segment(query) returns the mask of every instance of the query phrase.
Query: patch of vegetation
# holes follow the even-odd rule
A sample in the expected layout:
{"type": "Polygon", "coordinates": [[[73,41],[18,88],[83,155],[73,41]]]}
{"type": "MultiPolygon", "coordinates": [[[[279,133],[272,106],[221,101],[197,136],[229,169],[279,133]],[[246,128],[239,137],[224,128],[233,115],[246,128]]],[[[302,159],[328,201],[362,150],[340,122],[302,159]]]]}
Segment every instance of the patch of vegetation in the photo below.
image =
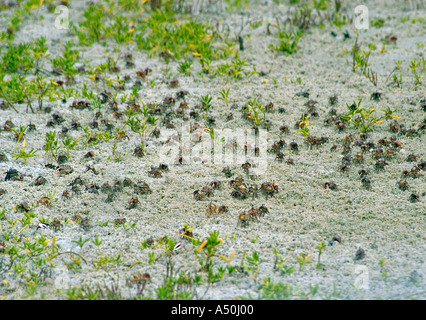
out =
{"type": "Polygon", "coordinates": [[[392,118],[399,119],[401,118],[392,114],[397,110],[392,110],[389,108],[381,110],[386,114],[384,116],[378,117],[375,114],[375,108],[368,109],[360,107],[362,100],[361,98],[358,102],[355,102],[351,105],[348,104],[346,105],[349,111],[347,114],[342,116],[342,120],[343,119],[354,126],[358,129],[360,133],[366,133],[372,131],[374,126],[383,122],[382,118],[383,119],[387,119],[392,118]]]}
{"type": "Polygon", "coordinates": [[[274,50],[283,52],[288,54],[292,54],[297,52],[299,48],[298,45],[300,40],[303,34],[299,31],[291,32],[287,32],[283,30],[281,31],[280,31],[278,35],[279,43],[277,46],[271,45],[270,48],[274,50]]]}

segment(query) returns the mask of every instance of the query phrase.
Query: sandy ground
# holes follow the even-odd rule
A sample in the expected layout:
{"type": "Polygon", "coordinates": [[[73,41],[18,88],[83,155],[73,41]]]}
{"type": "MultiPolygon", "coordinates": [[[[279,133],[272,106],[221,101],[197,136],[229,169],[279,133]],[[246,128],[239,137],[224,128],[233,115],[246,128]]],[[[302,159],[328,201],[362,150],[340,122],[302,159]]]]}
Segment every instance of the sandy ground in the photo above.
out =
{"type": "MultiPolygon", "coordinates": [[[[217,252],[227,257],[236,252],[232,264],[241,265],[244,250],[249,256],[256,250],[262,261],[255,281],[248,275],[226,275],[205,292],[207,284],[196,287],[199,299],[232,299],[240,297],[257,297],[263,279],[270,277],[272,282],[287,283],[305,292],[317,284],[320,293],[311,298],[333,298],[337,291],[342,299],[422,299],[426,298],[425,237],[425,187],[424,172],[417,178],[408,178],[410,189],[402,192],[397,185],[402,171],[415,165],[406,161],[408,154],[417,154],[419,159],[426,159],[424,135],[397,135],[403,146],[382,172],[374,169],[375,160],[367,153],[363,164],[353,163],[348,173],[340,171],[342,141],[348,133],[357,134],[353,128],[340,132],[333,126],[322,125],[330,109],[329,96],[338,96],[337,114],[346,113],[346,105],[363,98],[363,103],[379,110],[389,106],[398,109],[396,113],[407,128],[417,128],[425,117],[419,101],[425,98],[425,86],[415,86],[408,66],[410,59],[423,57],[424,50],[416,44],[425,44],[425,22],[398,21],[401,17],[425,18],[424,10],[411,10],[406,2],[366,1],[372,17],[378,16],[386,19],[383,28],[371,27],[360,35],[360,45],[375,43],[378,48],[371,54],[370,64],[380,77],[377,89],[365,77],[351,71],[351,65],[347,64],[344,49],[351,50],[355,37],[351,24],[341,29],[325,24],[324,28],[310,28],[300,41],[300,51],[289,56],[271,51],[267,46],[278,41],[271,35],[266,36],[266,22],[285,15],[287,7],[269,2],[259,4],[244,12],[255,18],[258,11],[265,21],[258,29],[245,28],[242,34],[251,35],[240,55],[266,75],[230,82],[230,105],[235,104],[234,120],[227,122],[225,117],[230,111],[218,97],[218,93],[225,85],[225,80],[183,76],[176,71],[178,62],[171,62],[169,66],[180,86],[172,90],[163,79],[164,62],[134,51],[135,69],[125,69],[123,59],[117,64],[134,79],[135,71],[149,66],[157,85],[143,87],[141,99],[146,102],[158,102],[182,89],[189,91],[186,101],[192,107],[199,104],[201,95],[209,94],[214,97],[211,114],[216,120],[215,128],[249,128],[248,122],[242,119],[239,108],[255,95],[263,105],[273,101],[275,110],[266,114],[272,124],[267,136],[269,146],[280,138],[279,126],[286,124],[291,131],[281,137],[288,143],[283,150],[286,158],[293,157],[294,165],[276,161],[273,153],[267,153],[268,169],[260,175],[247,176],[238,164],[230,166],[236,175],[258,185],[273,180],[279,187],[279,192],[267,200],[262,193],[257,199],[238,200],[230,196],[232,189],[222,171],[225,165],[208,163],[171,165],[161,178],[153,178],[147,174],[150,167],[159,165],[158,151],[163,141],[176,130],[162,130],[164,137],[148,138],[146,157],[137,158],[132,153],[140,138],[129,132],[129,139],[117,143],[117,154],[123,155],[119,163],[106,160],[112,153],[112,141],[84,148],[80,143],[66,164],[73,167],[73,172],[63,177],[44,165],[57,162],[43,152],[45,133],[53,129],[45,125],[52,115],[40,112],[26,113],[23,104],[18,115],[12,109],[0,110],[1,126],[9,119],[17,126],[35,124],[38,131],[26,133],[27,147],[39,150],[37,157],[28,160],[27,165],[11,157],[16,141],[10,132],[0,132],[0,149],[9,159],[0,163],[1,174],[12,168],[31,176],[18,181],[1,181],[0,187],[7,191],[0,198],[0,209],[5,209],[9,222],[23,215],[12,207],[23,202],[34,203],[52,191],[58,199],[52,207],[34,206],[36,215],[29,227],[20,233],[17,225],[7,231],[20,238],[44,236],[50,240],[54,235],[61,251],[75,251],[87,260],[77,272],[68,271],[64,263],[70,262],[68,254],[57,257],[44,285],[39,286],[36,297],[64,298],[54,290],[108,283],[118,283],[124,298],[133,298],[137,289],[126,287],[126,280],[137,272],[150,274],[151,280],[143,293],[155,297],[154,289],[162,284],[166,271],[166,256],[149,265],[149,251],[158,256],[164,251],[160,248],[140,250],[141,242],[149,238],[158,239],[166,235],[176,240],[182,240],[176,235],[186,222],[193,229],[194,238],[204,239],[213,231],[218,230],[223,241],[217,252]],[[81,186],[81,192],[65,200],[61,195],[77,177],[101,186],[125,178],[148,183],[153,193],[138,196],[140,203],[135,209],[127,209],[127,201],[134,193],[132,187],[123,187],[108,204],[106,192],[90,193],[81,186]],[[293,125],[306,109],[307,98],[295,95],[308,90],[311,99],[317,100],[319,118],[313,118],[312,135],[329,137],[329,141],[320,147],[308,148],[293,125]],[[100,253],[90,241],[81,250],[74,241],[80,238],[100,238],[102,255],[116,257],[119,253],[124,262],[108,270],[96,270],[93,263],[100,253]],[[90,227],[86,229],[69,222],[59,230],[37,228],[39,218],[70,220],[75,213],[90,220],[90,227]],[[237,226],[239,213],[264,204],[270,212],[246,227],[237,226]],[[389,86],[384,83],[396,60],[403,60],[404,80],[402,89],[389,86]],[[214,179],[221,180],[223,186],[207,199],[196,201],[192,193],[214,179]],[[295,266],[295,273],[283,274],[274,270],[274,247],[279,251],[287,266],[295,266]],[[210,203],[229,206],[229,212],[218,216],[206,216],[206,209],[210,203]],[[362,168],[370,169],[371,189],[362,188],[358,172],[362,168]],[[112,221],[120,216],[137,224],[132,228],[116,228],[112,221]],[[378,52],[386,35],[398,36],[396,44],[387,44],[385,53],[378,52]],[[301,253],[312,254],[311,261],[300,270],[297,258],[301,253]],[[323,242],[327,245],[321,256],[322,269],[316,270],[318,255],[317,245],[323,242]],[[44,186],[30,186],[40,174],[48,181],[44,186]],[[338,190],[323,189],[323,183],[334,180],[338,190]],[[370,100],[370,95],[378,90],[383,98],[378,102],[370,100]],[[292,141],[299,143],[299,153],[292,152],[288,145],[292,141]],[[420,193],[420,202],[409,202],[411,192],[420,193]],[[356,261],[355,256],[359,248],[365,249],[365,258],[356,261]],[[385,258],[387,277],[378,263],[385,258]],[[83,158],[88,151],[95,151],[94,159],[83,158]],[[352,38],[344,40],[343,30],[348,30],[352,38]],[[341,242],[331,241],[335,236],[341,236],[341,242]],[[85,169],[92,165],[98,174],[85,169]],[[330,150],[335,142],[339,147],[334,151],[330,150]],[[109,220],[108,226],[98,225],[109,220]],[[280,107],[285,109],[284,113],[277,112],[280,107]]],[[[46,16],[45,21],[24,28],[17,38],[20,42],[32,36],[47,35],[51,54],[60,53],[58,39],[67,40],[67,31],[53,31],[54,16],[46,16]]],[[[84,127],[93,121],[94,111],[71,109],[72,100],[44,103],[66,118],[65,126],[76,118],[84,127]]],[[[172,257],[176,270],[201,274],[190,241],[172,257]]],[[[20,300],[24,294],[23,281],[3,268],[0,278],[9,284],[0,284],[0,296],[20,300]]],[[[83,53],[92,65],[106,61],[105,48],[95,45],[83,53]]],[[[392,135],[387,119],[367,140],[376,142],[392,135]]],[[[225,21],[235,21],[231,34],[238,31],[241,15],[234,13],[222,16],[225,21]]],[[[187,128],[191,122],[175,119],[175,125],[187,128]]],[[[70,130],[68,135],[77,139],[84,132],[70,130]]],[[[120,122],[103,110],[105,116],[118,126],[120,122]]],[[[217,266],[226,266],[225,261],[216,258],[217,266]]],[[[352,156],[361,151],[358,147],[352,146],[352,156]]],[[[1,220],[3,231],[7,229],[7,220],[1,220]]],[[[6,264],[7,256],[3,254],[0,258],[6,264]]],[[[80,3],[73,1],[77,12],[80,3]]],[[[352,4],[345,9],[353,13],[352,4]]],[[[85,77],[77,76],[77,84],[85,77]]],[[[120,103],[119,109],[124,110],[126,106],[120,103]]]]}

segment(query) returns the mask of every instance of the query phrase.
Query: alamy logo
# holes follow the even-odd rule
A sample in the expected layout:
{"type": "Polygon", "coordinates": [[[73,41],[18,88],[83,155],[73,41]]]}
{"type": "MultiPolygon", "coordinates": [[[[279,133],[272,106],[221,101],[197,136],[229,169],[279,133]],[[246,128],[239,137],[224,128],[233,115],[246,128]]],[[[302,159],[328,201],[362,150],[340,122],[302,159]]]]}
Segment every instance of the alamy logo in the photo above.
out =
{"type": "Polygon", "coordinates": [[[369,12],[368,8],[364,5],[360,5],[355,8],[355,14],[354,25],[356,29],[361,30],[367,30],[369,27],[369,12]]]}
{"type": "MultiPolygon", "coordinates": [[[[363,5],[358,5],[355,9],[354,14],[355,12],[354,23],[354,27],[359,30],[365,30],[369,29],[369,10],[367,6],[363,5]]],[[[426,6],[424,0],[406,0],[406,1],[408,5],[408,9],[412,11],[421,10],[425,10],[426,6]]]]}
{"type": "Polygon", "coordinates": [[[54,270],[56,275],[54,282],[54,284],[55,288],[61,290],[68,289],[70,285],[70,281],[69,274],[68,270],[64,268],[59,268],[54,270]]]}
{"type": "Polygon", "coordinates": [[[265,173],[267,169],[267,150],[268,134],[266,130],[260,129],[256,130],[252,129],[209,129],[200,127],[192,131],[188,128],[183,127],[178,132],[168,133],[164,136],[169,137],[160,147],[157,154],[161,163],[168,164],[175,164],[178,162],[181,164],[194,166],[211,164],[220,166],[241,165],[248,162],[252,165],[248,170],[249,174],[258,175],[265,173]]]}
{"type": "Polygon", "coordinates": [[[356,277],[354,282],[354,286],[359,289],[365,290],[369,290],[369,274],[368,267],[363,265],[356,265],[354,271],[354,273],[356,277]]]}
{"type": "Polygon", "coordinates": [[[55,20],[55,27],[58,29],[69,29],[69,8],[63,5],[59,5],[61,6],[57,6],[55,10],[55,15],[57,15],[56,19],[55,20]]]}

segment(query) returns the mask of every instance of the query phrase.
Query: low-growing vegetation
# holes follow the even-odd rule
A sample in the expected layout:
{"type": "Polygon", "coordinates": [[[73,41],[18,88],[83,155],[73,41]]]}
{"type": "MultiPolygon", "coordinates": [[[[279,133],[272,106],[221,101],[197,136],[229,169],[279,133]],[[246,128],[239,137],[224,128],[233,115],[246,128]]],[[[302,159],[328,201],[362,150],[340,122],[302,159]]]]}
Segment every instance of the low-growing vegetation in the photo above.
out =
{"type": "Polygon", "coordinates": [[[422,88],[426,68],[419,36],[422,17],[386,6],[386,15],[371,17],[369,30],[353,29],[354,17],[351,2],[338,0],[238,1],[209,1],[196,8],[185,1],[100,0],[91,2],[22,0],[0,3],[0,299],[141,300],[232,299],[322,299],[381,298],[422,298],[420,261],[425,167],[424,138],[426,102],[422,88]],[[74,12],[67,29],[53,29],[57,5],[69,6],[74,12]],[[407,46],[401,49],[397,35],[379,33],[393,23],[404,28],[407,46]],[[366,290],[357,271],[368,269],[372,291],[366,290]],[[252,17],[257,11],[265,16],[252,17]]]}

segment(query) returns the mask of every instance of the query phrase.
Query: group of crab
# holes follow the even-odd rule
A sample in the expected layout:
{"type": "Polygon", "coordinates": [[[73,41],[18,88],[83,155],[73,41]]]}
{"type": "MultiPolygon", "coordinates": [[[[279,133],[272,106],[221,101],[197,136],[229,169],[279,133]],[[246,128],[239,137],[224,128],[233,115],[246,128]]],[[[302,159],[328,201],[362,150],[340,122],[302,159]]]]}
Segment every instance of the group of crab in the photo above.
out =
{"type": "MultiPolygon", "coordinates": [[[[95,183],[84,180],[79,176],[72,180],[67,189],[62,194],[62,198],[65,199],[69,198],[73,195],[81,194],[81,188],[83,187],[89,193],[99,194],[98,190],[107,194],[106,202],[112,202],[115,193],[121,191],[123,187],[133,187],[134,194],[139,195],[153,192],[145,181],[139,181],[135,183],[129,178],[124,178],[123,181],[116,179],[111,186],[107,181],[100,186],[95,183]]],[[[31,175],[20,174],[17,170],[11,169],[6,172],[4,180],[7,181],[24,181],[24,178],[28,177],[32,178],[31,175]]],[[[36,203],[37,206],[53,207],[52,198],[49,194],[49,197],[45,196],[41,197],[36,203]]],[[[43,186],[47,184],[47,179],[42,176],[38,176],[35,180],[30,183],[29,186],[43,186]]],[[[39,228],[46,228],[50,226],[56,231],[62,226],[59,220],[53,220],[50,224],[46,223],[42,224],[39,228]]],[[[17,204],[16,209],[23,212],[29,212],[32,206],[25,201],[17,204]]],[[[128,209],[133,209],[138,205],[139,201],[137,197],[134,195],[128,199],[128,209]]],[[[71,220],[75,221],[84,227],[88,227],[89,223],[88,219],[75,216],[71,220]]],[[[0,189],[0,196],[6,193],[6,189],[0,189]]],[[[116,224],[123,224],[125,221],[119,220],[113,222],[116,224]]],[[[167,170],[167,166],[160,165],[161,170],[167,170]]]]}
{"type": "MultiPolygon", "coordinates": [[[[231,197],[239,199],[245,199],[251,196],[253,200],[258,197],[258,192],[263,192],[267,199],[277,193],[278,193],[278,186],[274,181],[264,182],[258,187],[255,183],[250,184],[246,183],[243,177],[238,176],[234,179],[230,179],[228,182],[228,186],[232,188],[231,197]]],[[[258,208],[253,207],[246,213],[241,213],[238,218],[238,222],[237,226],[242,226],[244,227],[248,225],[250,221],[258,220],[258,218],[263,216],[270,211],[263,205],[258,208]]],[[[221,188],[222,182],[218,180],[213,180],[207,185],[200,189],[194,190],[193,195],[194,199],[200,200],[213,195],[213,190],[221,188]]],[[[229,210],[228,206],[223,205],[219,206],[212,202],[211,201],[206,210],[206,214],[209,216],[213,215],[217,215],[228,212],[229,210]]],[[[231,177],[233,174],[230,168],[226,167],[222,171],[227,177],[231,177]]]]}
{"type": "Polygon", "coordinates": [[[256,208],[252,207],[251,209],[246,212],[241,213],[239,214],[237,226],[245,227],[249,225],[249,222],[258,220],[260,216],[262,218],[265,214],[269,213],[269,210],[263,205],[258,208],[256,208]]]}
{"type": "MultiPolygon", "coordinates": [[[[366,133],[360,134],[360,139],[356,140],[354,136],[350,134],[345,137],[341,147],[342,151],[342,162],[338,169],[343,172],[348,172],[353,163],[360,164],[365,164],[365,153],[369,152],[374,162],[374,167],[377,171],[384,170],[387,165],[388,167],[390,161],[400,154],[398,151],[403,147],[403,143],[394,135],[388,138],[381,138],[375,143],[372,141],[366,141],[370,136],[366,133]],[[353,157],[351,153],[354,146],[359,147],[360,151],[353,157]]],[[[426,161],[422,160],[418,164],[414,166],[409,170],[403,170],[402,175],[403,179],[399,180],[397,184],[400,189],[404,191],[409,189],[409,185],[407,179],[408,177],[417,178],[426,166],[426,161]]],[[[361,185],[367,189],[371,189],[371,180],[367,177],[371,174],[368,169],[362,168],[357,171],[360,178],[361,185]]],[[[333,190],[337,189],[337,185],[332,181],[324,183],[323,188],[328,188],[333,190]]],[[[409,154],[406,159],[407,162],[414,162],[418,161],[418,156],[414,154],[409,154]]],[[[419,201],[419,194],[415,192],[411,194],[409,199],[413,202],[419,201]]],[[[334,144],[330,151],[335,151],[339,145],[334,144]]]]}

